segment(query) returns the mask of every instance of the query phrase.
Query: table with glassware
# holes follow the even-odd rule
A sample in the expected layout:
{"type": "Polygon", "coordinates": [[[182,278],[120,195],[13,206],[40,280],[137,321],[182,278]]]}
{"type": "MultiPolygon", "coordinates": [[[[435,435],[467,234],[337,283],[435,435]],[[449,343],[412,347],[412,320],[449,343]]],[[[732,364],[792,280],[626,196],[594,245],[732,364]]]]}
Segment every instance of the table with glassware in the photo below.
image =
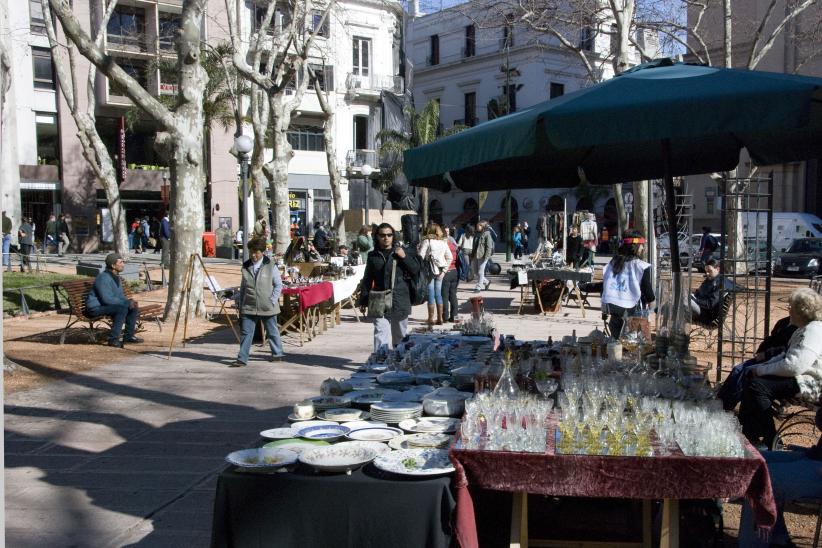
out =
{"type": "Polygon", "coordinates": [[[299,338],[299,345],[303,345],[304,340],[310,341],[319,332],[321,315],[320,305],[333,298],[333,287],[331,282],[313,282],[315,283],[297,284],[282,287],[282,311],[279,318],[281,335],[293,331],[299,338]]]}
{"type": "Polygon", "coordinates": [[[539,290],[538,282],[546,280],[559,280],[565,282],[571,281],[574,285],[569,291],[564,290],[559,300],[557,312],[561,311],[563,303],[567,304],[568,296],[574,294],[580,307],[584,319],[585,317],[585,305],[589,304],[582,294],[578,286],[578,282],[590,282],[593,278],[593,272],[589,270],[581,270],[557,267],[549,267],[547,268],[530,268],[523,270],[516,270],[511,272],[512,278],[512,290],[514,285],[519,285],[521,293],[518,313],[521,314],[526,300],[526,291],[530,288],[539,307],[540,313],[544,315],[546,313],[539,290]]]}

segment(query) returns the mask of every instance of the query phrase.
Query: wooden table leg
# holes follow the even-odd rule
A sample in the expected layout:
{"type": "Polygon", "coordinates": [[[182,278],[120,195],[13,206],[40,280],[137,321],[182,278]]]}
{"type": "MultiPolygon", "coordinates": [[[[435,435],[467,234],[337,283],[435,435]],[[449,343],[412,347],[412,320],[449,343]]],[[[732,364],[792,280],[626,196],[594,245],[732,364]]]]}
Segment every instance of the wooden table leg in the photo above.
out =
{"type": "Polygon", "coordinates": [[[539,290],[539,288],[536,281],[533,282],[533,289],[540,311],[542,315],[545,315],[546,313],[544,309],[539,290]]]}
{"type": "Polygon", "coordinates": [[[643,529],[642,538],[642,548],[652,548],[652,509],[651,507],[652,501],[648,499],[643,499],[642,504],[642,525],[643,529]]]}
{"type": "Polygon", "coordinates": [[[679,503],[678,499],[663,499],[662,520],[659,548],[679,548],[679,503]]]}
{"type": "Polygon", "coordinates": [[[525,492],[516,492],[511,494],[513,496],[510,535],[510,548],[528,548],[528,507],[527,498],[528,494],[525,492]]]}
{"type": "Polygon", "coordinates": [[[519,315],[522,315],[522,312],[526,294],[525,291],[525,286],[520,285],[520,302],[518,312],[519,315]]]}

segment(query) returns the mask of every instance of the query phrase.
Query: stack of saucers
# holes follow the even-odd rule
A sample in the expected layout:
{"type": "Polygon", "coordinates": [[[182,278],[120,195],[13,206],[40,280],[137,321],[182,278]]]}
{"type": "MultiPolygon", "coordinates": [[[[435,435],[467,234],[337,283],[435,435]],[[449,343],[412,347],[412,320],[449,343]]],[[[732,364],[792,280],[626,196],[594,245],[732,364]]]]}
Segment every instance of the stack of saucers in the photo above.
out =
{"type": "Polygon", "coordinates": [[[379,403],[375,403],[371,405],[371,415],[374,420],[395,424],[410,418],[419,418],[422,414],[423,408],[422,404],[411,402],[383,402],[379,403]]]}

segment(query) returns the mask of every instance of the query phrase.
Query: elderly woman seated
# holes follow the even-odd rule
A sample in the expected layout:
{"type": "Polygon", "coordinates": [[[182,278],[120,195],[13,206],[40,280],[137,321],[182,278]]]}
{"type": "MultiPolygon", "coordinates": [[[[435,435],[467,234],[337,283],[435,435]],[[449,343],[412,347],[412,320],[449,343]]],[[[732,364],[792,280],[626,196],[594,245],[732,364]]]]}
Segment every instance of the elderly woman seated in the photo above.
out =
{"type": "Polygon", "coordinates": [[[761,444],[771,446],[776,433],[772,411],[773,400],[798,397],[812,401],[819,400],[822,381],[822,296],[807,287],[792,292],[789,303],[790,323],[798,327],[790,339],[786,351],[767,361],[747,368],[739,416],[745,436],[755,445],[761,444]]]}

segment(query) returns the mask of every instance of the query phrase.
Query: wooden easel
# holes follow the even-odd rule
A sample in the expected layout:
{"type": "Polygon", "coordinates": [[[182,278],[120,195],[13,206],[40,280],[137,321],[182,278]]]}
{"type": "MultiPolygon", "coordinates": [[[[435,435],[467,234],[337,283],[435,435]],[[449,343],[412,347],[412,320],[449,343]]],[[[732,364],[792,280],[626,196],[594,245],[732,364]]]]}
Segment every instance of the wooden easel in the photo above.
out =
{"type": "MultiPolygon", "coordinates": [[[[184,285],[182,289],[183,298],[185,299],[185,309],[186,309],[183,328],[182,345],[184,348],[187,334],[187,329],[190,307],[190,296],[193,280],[194,273],[195,259],[198,261],[203,272],[204,276],[209,276],[207,269],[200,255],[196,253],[192,253],[189,260],[184,280],[184,285]]],[[[177,313],[173,330],[167,360],[171,357],[182,310],[183,304],[181,303],[177,313]]],[[[226,310],[226,318],[228,319],[229,325],[238,342],[240,338],[235,328],[230,316],[226,310]]]]}

